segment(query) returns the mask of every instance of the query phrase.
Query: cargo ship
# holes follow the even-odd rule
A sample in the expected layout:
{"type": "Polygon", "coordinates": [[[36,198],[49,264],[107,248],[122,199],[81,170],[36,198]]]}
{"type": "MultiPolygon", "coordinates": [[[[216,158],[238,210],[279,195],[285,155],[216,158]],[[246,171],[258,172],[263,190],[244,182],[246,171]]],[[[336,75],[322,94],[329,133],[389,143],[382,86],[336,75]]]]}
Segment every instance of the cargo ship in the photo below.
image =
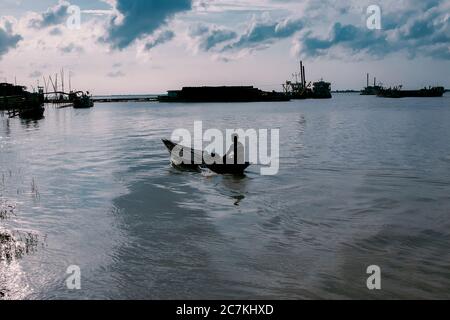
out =
{"type": "Polygon", "coordinates": [[[440,86],[436,87],[430,87],[417,90],[402,90],[402,86],[396,86],[398,87],[386,88],[381,88],[376,95],[380,97],[391,98],[417,97],[442,97],[445,92],[445,88],[440,86]]]}
{"type": "Polygon", "coordinates": [[[378,93],[382,88],[382,86],[376,84],[376,78],[374,78],[373,86],[370,86],[369,83],[369,78],[370,76],[368,72],[367,75],[367,83],[366,87],[362,90],[360,94],[363,95],[377,95],[378,93]]]}
{"type": "Polygon", "coordinates": [[[162,95],[157,97],[158,102],[240,102],[259,102],[282,101],[288,101],[291,99],[284,94],[274,91],[270,92],[266,92],[252,86],[221,86],[217,87],[207,86],[201,87],[184,87],[180,90],[174,90],[168,91],[167,95],[162,95]]]}
{"type": "Polygon", "coordinates": [[[332,98],[331,89],[331,83],[322,80],[312,83],[311,82],[307,83],[306,76],[305,67],[302,60],[300,63],[300,73],[294,73],[295,81],[286,81],[283,85],[283,90],[286,96],[292,99],[328,99],[332,98]]]}

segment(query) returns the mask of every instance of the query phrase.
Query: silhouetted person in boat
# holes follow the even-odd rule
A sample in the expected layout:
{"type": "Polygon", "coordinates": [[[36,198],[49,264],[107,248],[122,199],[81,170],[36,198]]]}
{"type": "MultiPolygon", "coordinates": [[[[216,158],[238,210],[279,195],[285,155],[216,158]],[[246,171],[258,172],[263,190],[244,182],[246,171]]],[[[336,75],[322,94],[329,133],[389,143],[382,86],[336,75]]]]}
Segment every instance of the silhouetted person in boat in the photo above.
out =
{"type": "Polygon", "coordinates": [[[228,151],[224,157],[224,160],[225,164],[245,164],[245,149],[242,143],[238,141],[238,134],[234,134],[232,135],[233,143],[228,151]]]}

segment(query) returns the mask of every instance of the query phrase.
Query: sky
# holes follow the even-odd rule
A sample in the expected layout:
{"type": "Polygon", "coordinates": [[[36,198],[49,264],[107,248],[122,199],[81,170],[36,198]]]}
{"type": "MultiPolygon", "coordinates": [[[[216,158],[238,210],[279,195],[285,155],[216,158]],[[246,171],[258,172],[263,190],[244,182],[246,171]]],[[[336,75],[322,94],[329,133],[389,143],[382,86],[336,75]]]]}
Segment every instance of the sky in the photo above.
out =
{"type": "Polygon", "coordinates": [[[386,86],[401,85],[406,88],[416,88],[432,85],[440,85],[450,88],[450,0],[349,0],[345,1],[319,0],[71,0],[0,0],[0,80],[36,87],[64,68],[67,88],[69,73],[73,88],[89,91],[96,95],[161,93],[184,86],[213,85],[253,85],[264,90],[282,90],[281,84],[292,79],[301,59],[306,65],[307,81],[325,80],[332,83],[332,90],[360,89],[366,85],[366,72],[386,86]],[[368,28],[367,21],[373,21],[375,11],[366,11],[373,4],[380,8],[379,29],[368,28]],[[77,24],[77,7],[81,24],[77,24]]]}

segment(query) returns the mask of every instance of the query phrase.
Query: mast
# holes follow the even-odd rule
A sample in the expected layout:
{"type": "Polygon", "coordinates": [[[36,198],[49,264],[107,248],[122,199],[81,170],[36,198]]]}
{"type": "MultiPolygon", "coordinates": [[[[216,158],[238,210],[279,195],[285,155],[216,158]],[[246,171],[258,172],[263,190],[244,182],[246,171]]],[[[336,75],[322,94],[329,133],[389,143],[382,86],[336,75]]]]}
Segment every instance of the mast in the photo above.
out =
{"type": "Polygon", "coordinates": [[[303,70],[302,68],[303,76],[303,82],[304,80],[303,84],[303,87],[306,87],[306,78],[305,67],[303,64],[303,70]]]}
{"type": "Polygon", "coordinates": [[[62,92],[66,92],[64,90],[64,70],[62,67],[61,71],[61,75],[62,87],[62,92]]]}
{"type": "Polygon", "coordinates": [[[303,75],[303,63],[304,62],[300,61],[300,70],[301,80],[302,86],[304,82],[303,75]]]}
{"type": "Polygon", "coordinates": [[[71,77],[72,73],[73,72],[69,71],[69,92],[72,92],[71,81],[71,77]]]}

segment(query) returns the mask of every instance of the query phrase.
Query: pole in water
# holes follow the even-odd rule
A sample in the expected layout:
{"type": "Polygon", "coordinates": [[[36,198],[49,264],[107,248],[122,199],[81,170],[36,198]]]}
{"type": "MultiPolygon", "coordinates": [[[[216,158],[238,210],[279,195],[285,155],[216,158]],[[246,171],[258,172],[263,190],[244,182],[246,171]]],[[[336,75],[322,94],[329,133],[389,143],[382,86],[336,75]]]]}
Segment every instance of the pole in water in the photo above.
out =
{"type": "Polygon", "coordinates": [[[72,92],[71,81],[71,77],[72,73],[73,72],[69,71],[69,91],[72,92]]]}
{"type": "Polygon", "coordinates": [[[64,92],[64,70],[62,67],[61,72],[61,78],[62,80],[61,79],[62,83],[62,92],[64,92]]]}

